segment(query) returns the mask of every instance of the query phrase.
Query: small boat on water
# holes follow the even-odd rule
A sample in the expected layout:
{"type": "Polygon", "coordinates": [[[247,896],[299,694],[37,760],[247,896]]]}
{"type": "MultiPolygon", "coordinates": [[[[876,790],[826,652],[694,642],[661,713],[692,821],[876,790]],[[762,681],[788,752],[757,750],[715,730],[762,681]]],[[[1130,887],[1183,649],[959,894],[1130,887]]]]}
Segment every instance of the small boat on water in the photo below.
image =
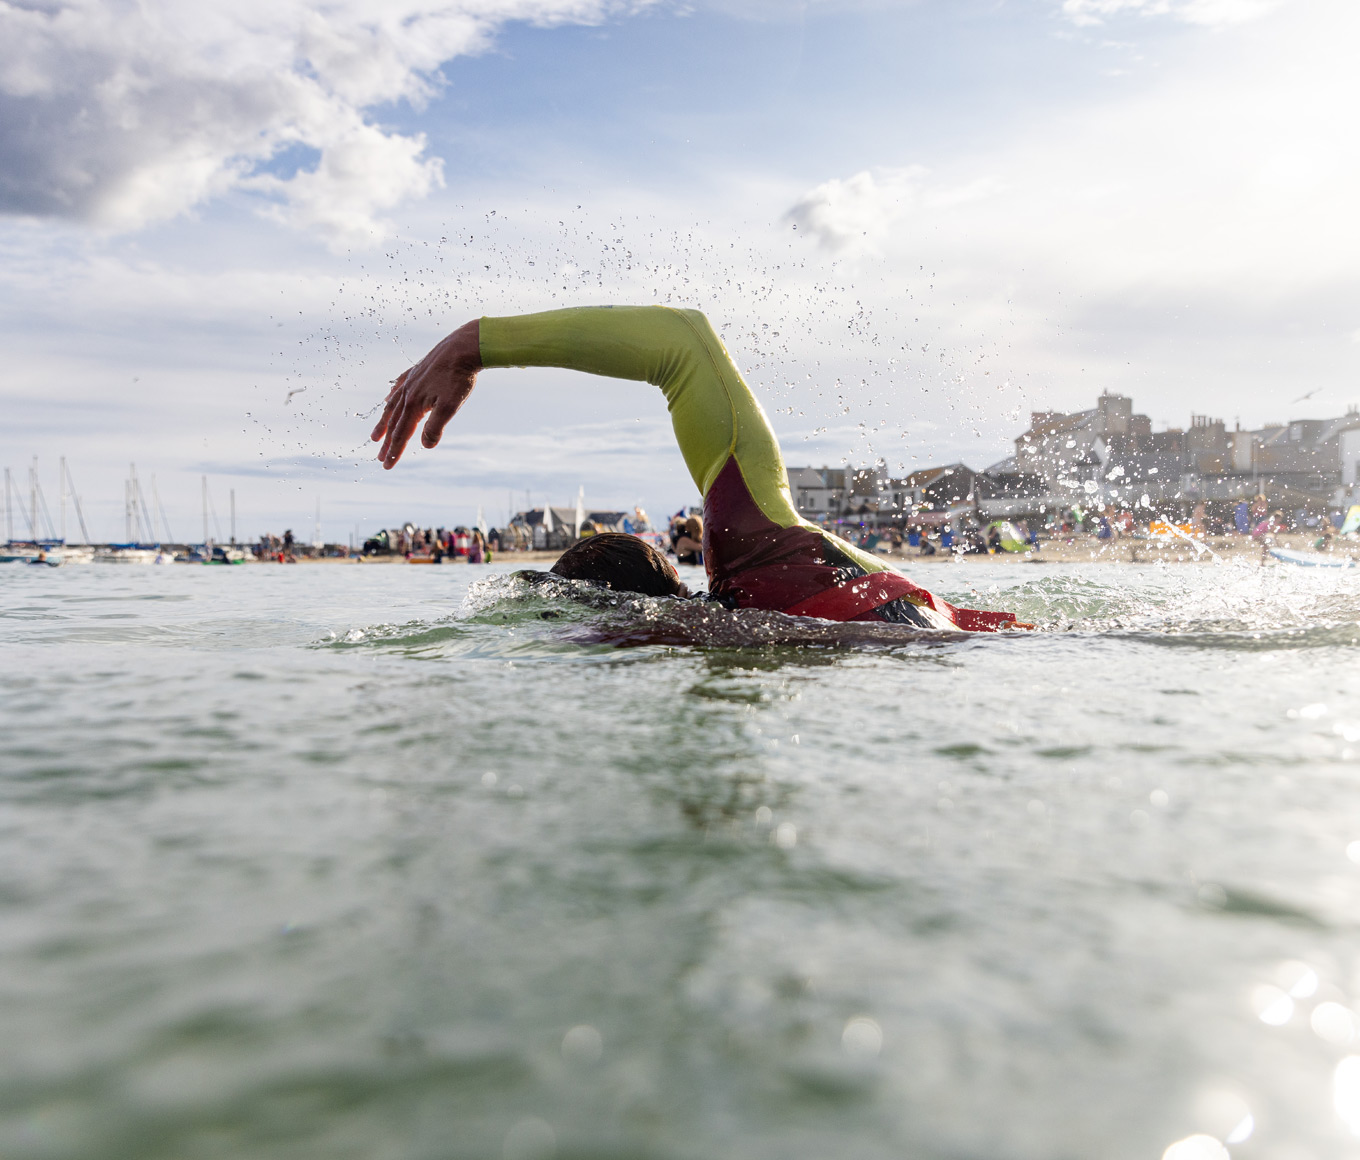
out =
{"type": "Polygon", "coordinates": [[[93,548],[85,545],[73,546],[64,544],[60,541],[40,541],[36,543],[12,542],[0,546],[0,563],[14,563],[40,565],[54,567],[68,564],[89,563],[93,557],[93,548]]]}
{"type": "Polygon", "coordinates": [[[209,547],[196,547],[192,551],[175,555],[173,559],[175,563],[214,565],[237,565],[245,562],[245,553],[235,548],[226,548],[220,545],[213,545],[209,547]]]}
{"type": "Polygon", "coordinates": [[[1283,548],[1268,548],[1268,555],[1280,562],[1296,566],[1307,567],[1342,568],[1354,568],[1358,566],[1355,558],[1328,554],[1321,552],[1307,552],[1283,548]]]}
{"type": "Polygon", "coordinates": [[[157,563],[161,553],[156,548],[145,548],[133,545],[116,545],[96,552],[94,559],[95,563],[126,565],[152,565],[157,563]]]}

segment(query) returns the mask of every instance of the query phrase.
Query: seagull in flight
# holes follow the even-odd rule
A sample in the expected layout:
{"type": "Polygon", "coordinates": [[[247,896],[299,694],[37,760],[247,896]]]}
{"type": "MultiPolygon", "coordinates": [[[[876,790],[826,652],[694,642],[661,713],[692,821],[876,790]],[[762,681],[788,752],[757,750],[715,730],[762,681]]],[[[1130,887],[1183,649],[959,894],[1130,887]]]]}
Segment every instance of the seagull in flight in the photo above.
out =
{"type": "Polygon", "coordinates": [[[1323,389],[1321,388],[1315,388],[1315,389],[1299,397],[1292,401],[1295,403],[1309,399],[1314,395],[1323,389]]]}
{"type": "Polygon", "coordinates": [[[289,404],[294,395],[307,391],[307,388],[305,387],[294,388],[288,391],[285,401],[285,405],[289,404]]]}

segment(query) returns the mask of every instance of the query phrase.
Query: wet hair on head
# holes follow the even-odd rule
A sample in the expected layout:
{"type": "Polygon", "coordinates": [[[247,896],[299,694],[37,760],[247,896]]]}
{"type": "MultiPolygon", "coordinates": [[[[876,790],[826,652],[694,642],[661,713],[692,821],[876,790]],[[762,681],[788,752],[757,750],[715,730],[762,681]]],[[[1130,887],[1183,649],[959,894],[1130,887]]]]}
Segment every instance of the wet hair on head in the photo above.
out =
{"type": "Polygon", "coordinates": [[[660,552],[637,537],[621,533],[601,533],[578,542],[565,552],[549,571],[566,579],[592,581],[601,583],[616,591],[633,592],[651,596],[676,596],[684,594],[684,588],[675,570],[660,552]]]}

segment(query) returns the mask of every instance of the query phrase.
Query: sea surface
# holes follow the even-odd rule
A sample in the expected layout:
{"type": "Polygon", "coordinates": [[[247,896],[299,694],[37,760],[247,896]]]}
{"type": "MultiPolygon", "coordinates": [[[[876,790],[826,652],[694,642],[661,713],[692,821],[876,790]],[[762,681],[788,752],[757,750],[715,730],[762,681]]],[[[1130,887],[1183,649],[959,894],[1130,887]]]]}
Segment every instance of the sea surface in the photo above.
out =
{"type": "Polygon", "coordinates": [[[1039,625],[1034,633],[960,637],[838,630],[516,581],[507,568],[354,566],[0,568],[0,1154],[3,1158],[671,1160],[1029,1160],[1240,1157],[1322,1160],[1360,1155],[1360,572],[1233,566],[934,565],[920,577],[957,603],[1009,608],[1039,625]]]}

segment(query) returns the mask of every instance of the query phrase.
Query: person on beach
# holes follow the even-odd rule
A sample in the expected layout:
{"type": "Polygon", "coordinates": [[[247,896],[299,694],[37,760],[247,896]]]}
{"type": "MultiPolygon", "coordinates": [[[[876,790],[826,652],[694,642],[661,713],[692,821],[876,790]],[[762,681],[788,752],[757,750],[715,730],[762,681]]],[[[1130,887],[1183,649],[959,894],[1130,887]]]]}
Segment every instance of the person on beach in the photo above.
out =
{"type": "Polygon", "coordinates": [[[693,565],[703,565],[703,522],[700,516],[689,516],[676,539],[674,546],[678,563],[693,565]]]}
{"type": "MultiPolygon", "coordinates": [[[[755,608],[838,621],[880,620],[927,628],[993,631],[1018,624],[1011,613],[957,608],[915,584],[874,555],[855,548],[803,519],[794,508],[778,443],[766,417],[702,312],[652,306],[575,308],[511,317],[483,317],[455,330],[395,381],[373,433],[384,469],[394,468],[423,419],[422,446],[432,448],[473,389],[479,370],[492,367],[550,366],[651,383],[661,388],[667,400],[680,450],[703,500],[702,550],[711,596],[734,608],[755,608]]],[[[598,535],[569,550],[553,569],[561,575],[604,582],[619,590],[646,591],[628,585],[628,569],[619,563],[621,553],[640,567],[651,567],[650,552],[670,574],[671,594],[680,594],[681,584],[666,560],[645,542],[629,537],[635,549],[598,535]],[[572,559],[575,553],[593,550],[597,555],[587,560],[572,559]]]]}

